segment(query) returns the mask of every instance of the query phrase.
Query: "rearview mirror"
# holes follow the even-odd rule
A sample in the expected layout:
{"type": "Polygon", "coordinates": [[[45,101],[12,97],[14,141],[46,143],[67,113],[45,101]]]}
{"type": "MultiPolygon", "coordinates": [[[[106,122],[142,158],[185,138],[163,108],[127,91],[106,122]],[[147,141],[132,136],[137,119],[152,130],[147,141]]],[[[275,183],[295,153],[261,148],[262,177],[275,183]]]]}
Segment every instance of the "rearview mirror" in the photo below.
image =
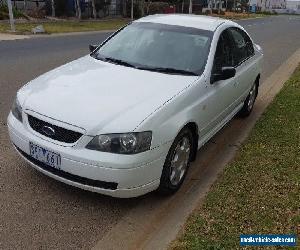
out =
{"type": "Polygon", "coordinates": [[[212,75],[212,79],[211,83],[213,83],[217,81],[229,79],[235,76],[236,72],[235,68],[233,67],[222,67],[222,68],[219,73],[216,73],[212,75]]]}
{"type": "Polygon", "coordinates": [[[89,45],[89,49],[91,53],[92,52],[99,46],[97,45],[89,45]]]}

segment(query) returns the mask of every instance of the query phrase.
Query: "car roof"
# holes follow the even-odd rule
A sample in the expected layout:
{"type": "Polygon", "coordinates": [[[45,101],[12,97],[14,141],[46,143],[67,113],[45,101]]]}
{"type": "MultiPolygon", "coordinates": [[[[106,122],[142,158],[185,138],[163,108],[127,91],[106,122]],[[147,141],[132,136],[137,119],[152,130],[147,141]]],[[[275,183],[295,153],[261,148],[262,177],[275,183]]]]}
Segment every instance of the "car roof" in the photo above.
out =
{"type": "Polygon", "coordinates": [[[224,23],[234,23],[231,21],[220,18],[208,16],[195,15],[189,14],[158,14],[156,15],[152,15],[144,17],[135,21],[136,22],[147,22],[165,24],[171,25],[175,25],[200,29],[212,31],[216,30],[217,27],[224,23]]]}

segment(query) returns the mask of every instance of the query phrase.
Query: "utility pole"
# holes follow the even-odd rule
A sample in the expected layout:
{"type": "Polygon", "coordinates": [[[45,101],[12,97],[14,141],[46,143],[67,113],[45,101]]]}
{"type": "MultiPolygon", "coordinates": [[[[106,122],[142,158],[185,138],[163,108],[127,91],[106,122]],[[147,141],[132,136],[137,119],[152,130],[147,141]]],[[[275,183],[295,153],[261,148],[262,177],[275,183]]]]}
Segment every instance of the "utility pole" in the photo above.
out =
{"type": "Polygon", "coordinates": [[[13,16],[12,4],[11,0],[7,0],[7,4],[9,12],[9,16],[10,20],[11,31],[13,32],[17,31],[15,29],[14,17],[13,16]]]}
{"type": "Polygon", "coordinates": [[[189,5],[189,14],[192,14],[192,4],[193,6],[192,0],[190,0],[189,5]]]}
{"type": "Polygon", "coordinates": [[[135,19],[134,18],[134,7],[133,9],[134,5],[134,1],[132,0],[131,1],[131,20],[135,19]]]}

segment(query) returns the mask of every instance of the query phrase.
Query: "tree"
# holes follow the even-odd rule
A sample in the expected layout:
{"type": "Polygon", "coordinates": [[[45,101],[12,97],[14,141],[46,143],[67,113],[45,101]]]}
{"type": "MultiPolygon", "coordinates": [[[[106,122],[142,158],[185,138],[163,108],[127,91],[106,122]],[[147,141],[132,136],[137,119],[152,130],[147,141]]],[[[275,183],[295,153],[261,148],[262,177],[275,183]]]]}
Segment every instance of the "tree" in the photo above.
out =
{"type": "Polygon", "coordinates": [[[127,17],[127,0],[123,0],[122,2],[123,16],[126,17],[127,17]]]}
{"type": "Polygon", "coordinates": [[[249,9],[249,1],[247,0],[240,0],[241,10],[243,13],[245,9],[248,13],[249,9]]]}
{"type": "Polygon", "coordinates": [[[7,0],[7,4],[9,13],[9,15],[11,30],[13,32],[15,32],[15,25],[12,6],[11,0],[7,0]]]}
{"type": "Polygon", "coordinates": [[[149,13],[150,6],[152,2],[151,0],[148,0],[146,12],[147,16],[149,13]]]}
{"type": "Polygon", "coordinates": [[[134,16],[134,0],[131,0],[131,20],[133,20],[134,16]]]}
{"type": "Polygon", "coordinates": [[[192,9],[193,5],[192,0],[190,0],[189,3],[189,14],[192,14],[192,9]]]}
{"type": "Polygon", "coordinates": [[[92,4],[92,6],[93,18],[96,19],[97,17],[97,13],[96,9],[95,0],[91,0],[92,4]]]}
{"type": "Polygon", "coordinates": [[[80,21],[81,17],[82,18],[81,8],[80,4],[80,0],[76,0],[75,3],[76,15],[80,21]]]}
{"type": "Polygon", "coordinates": [[[144,12],[145,8],[145,0],[140,0],[140,11],[142,18],[145,14],[145,10],[144,12]]]}
{"type": "Polygon", "coordinates": [[[51,7],[52,13],[52,17],[55,17],[55,7],[54,0],[51,0],[51,7]]]}

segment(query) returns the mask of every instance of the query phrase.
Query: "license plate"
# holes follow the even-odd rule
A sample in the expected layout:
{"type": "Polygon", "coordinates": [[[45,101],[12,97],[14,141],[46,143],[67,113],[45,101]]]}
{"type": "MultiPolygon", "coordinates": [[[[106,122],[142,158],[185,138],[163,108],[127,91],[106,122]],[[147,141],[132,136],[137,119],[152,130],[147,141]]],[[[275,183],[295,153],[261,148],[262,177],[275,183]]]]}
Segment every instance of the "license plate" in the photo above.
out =
{"type": "Polygon", "coordinates": [[[30,142],[29,144],[30,150],[30,154],[33,158],[50,166],[57,169],[60,169],[61,165],[61,158],[59,154],[52,152],[41,147],[30,142]]]}

